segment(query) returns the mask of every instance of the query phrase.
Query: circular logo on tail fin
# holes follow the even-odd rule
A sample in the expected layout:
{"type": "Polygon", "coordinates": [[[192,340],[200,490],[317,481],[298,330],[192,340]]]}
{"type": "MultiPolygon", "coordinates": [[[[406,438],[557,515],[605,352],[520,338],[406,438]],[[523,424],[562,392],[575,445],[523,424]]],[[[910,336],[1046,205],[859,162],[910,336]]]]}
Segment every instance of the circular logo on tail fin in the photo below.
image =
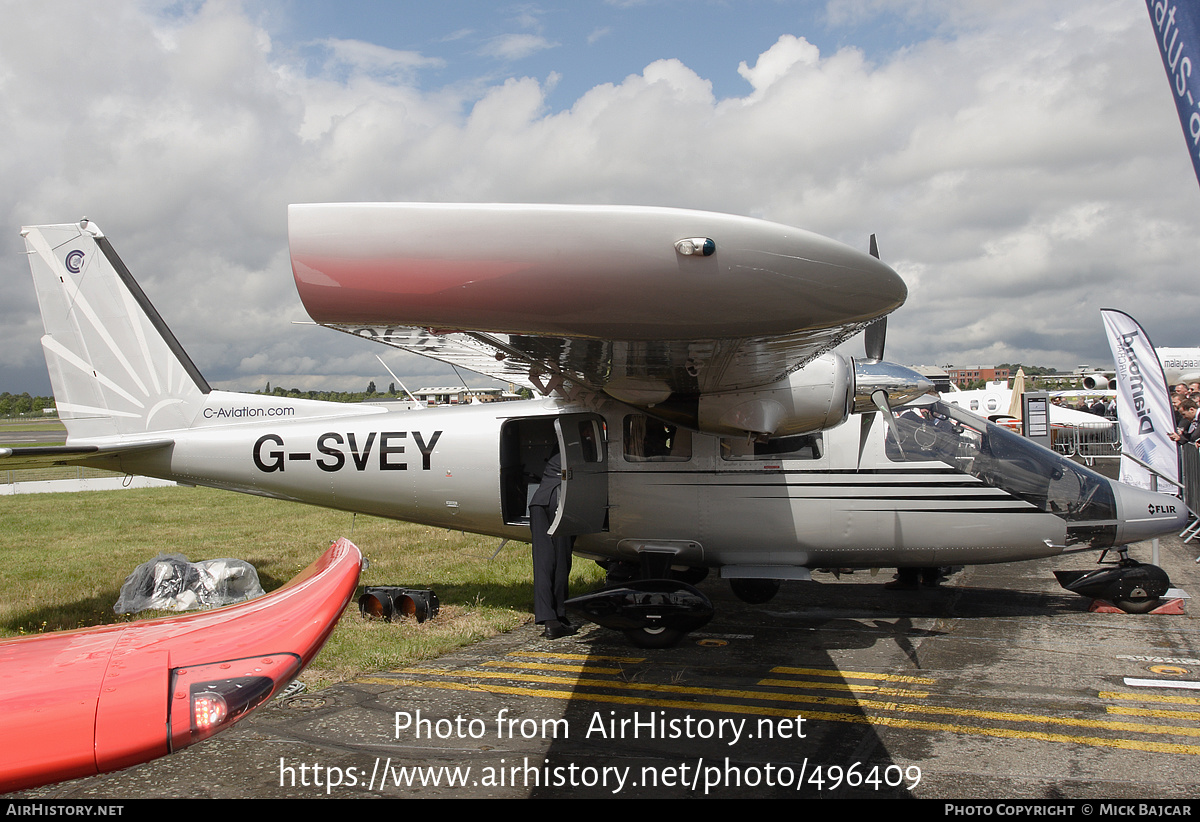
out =
{"type": "Polygon", "coordinates": [[[65,267],[72,273],[80,273],[82,266],[85,256],[83,252],[77,249],[67,253],[65,260],[65,267]]]}

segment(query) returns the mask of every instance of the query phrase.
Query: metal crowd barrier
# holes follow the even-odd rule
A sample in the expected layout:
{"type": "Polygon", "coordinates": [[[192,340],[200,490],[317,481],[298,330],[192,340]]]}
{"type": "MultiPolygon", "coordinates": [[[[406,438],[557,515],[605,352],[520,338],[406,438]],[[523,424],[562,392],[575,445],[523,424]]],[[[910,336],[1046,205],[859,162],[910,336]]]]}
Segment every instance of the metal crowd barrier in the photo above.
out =
{"type": "MultiPolygon", "coordinates": [[[[1180,458],[1184,502],[1190,511],[1194,514],[1200,510],[1200,448],[1193,444],[1186,444],[1180,447],[1181,460],[1180,458]]],[[[1200,519],[1197,519],[1180,534],[1185,543],[1197,536],[1200,531],[1200,519]]]]}
{"type": "Polygon", "coordinates": [[[1093,424],[1054,429],[1053,447],[1059,453],[1067,457],[1077,456],[1090,466],[1095,459],[1116,458],[1121,454],[1120,426],[1112,422],[1098,422],[1093,424]]]}

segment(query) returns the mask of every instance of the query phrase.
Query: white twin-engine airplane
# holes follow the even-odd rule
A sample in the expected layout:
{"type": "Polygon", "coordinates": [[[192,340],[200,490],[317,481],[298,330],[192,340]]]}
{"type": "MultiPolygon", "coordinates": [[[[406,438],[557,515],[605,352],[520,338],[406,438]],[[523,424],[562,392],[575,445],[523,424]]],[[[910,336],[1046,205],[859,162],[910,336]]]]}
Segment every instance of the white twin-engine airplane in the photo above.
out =
{"type": "MultiPolygon", "coordinates": [[[[1165,379],[1168,385],[1173,386],[1180,383],[1189,384],[1200,381],[1200,348],[1171,348],[1162,347],[1154,349],[1162,365],[1165,379]]],[[[1080,383],[1085,390],[1104,389],[1113,389],[1117,387],[1116,374],[1112,371],[1100,371],[1086,375],[1080,383]]]]}
{"type": "MultiPolygon", "coordinates": [[[[576,536],[576,554],[638,568],[636,579],[572,601],[576,612],[648,646],[669,644],[711,618],[712,602],[680,578],[715,567],[745,601],[766,601],[784,579],[809,580],[810,570],[995,563],[1126,544],[1183,528],[1186,509],[1176,499],[1116,483],[930,395],[932,385],[914,371],[883,361],[884,316],[903,304],[907,291],[897,274],[877,258],[811,233],[755,219],[662,208],[400,203],[291,206],[289,239],[294,278],[306,309],[317,323],[533,388],[543,399],[412,411],[211,390],[96,225],[90,222],[23,229],[45,327],[44,350],[68,444],[60,447],[0,449],[0,467],[82,464],[525,541],[529,539],[528,497],[554,447],[562,453],[562,492],[554,530],[576,536]],[[867,357],[851,359],[831,349],[865,329],[867,357]]],[[[1140,607],[1165,592],[1131,583],[1113,598],[1140,607]]]]}

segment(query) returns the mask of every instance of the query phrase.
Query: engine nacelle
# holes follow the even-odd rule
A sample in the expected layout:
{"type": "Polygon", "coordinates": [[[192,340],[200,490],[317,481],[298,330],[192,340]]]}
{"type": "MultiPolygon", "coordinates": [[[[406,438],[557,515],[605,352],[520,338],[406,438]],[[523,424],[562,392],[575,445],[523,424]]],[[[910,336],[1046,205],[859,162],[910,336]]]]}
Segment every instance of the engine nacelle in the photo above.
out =
{"type": "Polygon", "coordinates": [[[818,358],[779,382],[762,388],[728,393],[702,395],[699,401],[698,422],[700,430],[712,433],[731,435],[791,436],[833,427],[844,422],[850,412],[854,381],[850,364],[847,357],[834,353],[818,358]]]}
{"type": "Polygon", "coordinates": [[[870,360],[853,360],[835,352],[818,358],[778,383],[758,389],[701,396],[698,409],[698,428],[705,432],[728,435],[793,436],[834,427],[844,422],[850,413],[871,413],[879,409],[873,395],[882,390],[889,407],[899,407],[933,391],[934,387],[929,380],[911,369],[893,363],[870,360]]]}
{"type": "Polygon", "coordinates": [[[1115,379],[1111,378],[1107,375],[1102,373],[1094,373],[1084,377],[1081,383],[1083,390],[1108,390],[1116,388],[1115,379]]]}

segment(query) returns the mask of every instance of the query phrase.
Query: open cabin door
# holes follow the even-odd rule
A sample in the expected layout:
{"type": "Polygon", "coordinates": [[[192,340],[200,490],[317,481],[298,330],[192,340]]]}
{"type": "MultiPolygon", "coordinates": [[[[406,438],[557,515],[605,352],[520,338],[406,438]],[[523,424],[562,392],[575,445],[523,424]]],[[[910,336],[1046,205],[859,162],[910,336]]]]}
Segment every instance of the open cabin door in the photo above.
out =
{"type": "Polygon", "coordinates": [[[554,427],[561,455],[562,468],[558,512],[549,530],[552,535],[576,535],[601,532],[607,528],[608,483],[603,418],[593,414],[568,414],[554,418],[554,427]]]}

